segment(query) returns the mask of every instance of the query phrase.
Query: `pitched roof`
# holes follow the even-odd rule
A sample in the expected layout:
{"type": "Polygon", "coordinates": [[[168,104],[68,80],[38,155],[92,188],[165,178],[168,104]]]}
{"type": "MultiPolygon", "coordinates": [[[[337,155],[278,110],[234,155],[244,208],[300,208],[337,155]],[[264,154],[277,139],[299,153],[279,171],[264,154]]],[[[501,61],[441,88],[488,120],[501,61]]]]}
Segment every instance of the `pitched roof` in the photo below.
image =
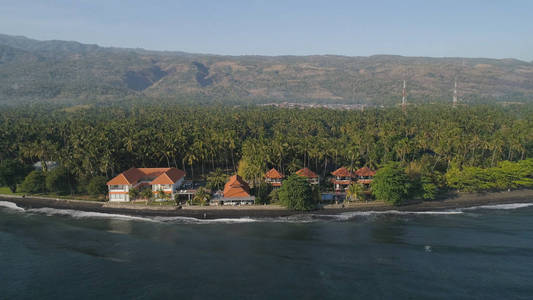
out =
{"type": "Polygon", "coordinates": [[[228,198],[248,197],[250,196],[249,192],[250,190],[248,184],[238,175],[233,175],[225,185],[223,193],[223,197],[228,198]]]}
{"type": "Polygon", "coordinates": [[[175,168],[169,168],[169,169],[154,179],[150,184],[173,184],[178,181],[185,176],[185,172],[182,170],[175,168]]]}
{"type": "Polygon", "coordinates": [[[109,181],[108,180],[107,185],[134,185],[141,181],[150,181],[150,184],[172,184],[176,182],[185,176],[185,172],[181,170],[174,168],[131,168],[126,171],[118,175],[109,181]]]}
{"type": "Polygon", "coordinates": [[[281,179],[285,177],[273,167],[272,169],[268,171],[265,175],[266,178],[275,179],[281,179]]]}
{"type": "Polygon", "coordinates": [[[318,178],[318,175],[309,169],[308,168],[304,168],[296,172],[296,174],[303,177],[312,178],[318,178]]]}
{"type": "Polygon", "coordinates": [[[360,176],[374,176],[376,173],[376,171],[374,171],[365,166],[355,171],[356,176],[357,175],[360,176]]]}
{"type": "Polygon", "coordinates": [[[351,172],[345,167],[341,167],[331,173],[333,175],[339,177],[351,177],[353,176],[352,172],[351,172]]]}

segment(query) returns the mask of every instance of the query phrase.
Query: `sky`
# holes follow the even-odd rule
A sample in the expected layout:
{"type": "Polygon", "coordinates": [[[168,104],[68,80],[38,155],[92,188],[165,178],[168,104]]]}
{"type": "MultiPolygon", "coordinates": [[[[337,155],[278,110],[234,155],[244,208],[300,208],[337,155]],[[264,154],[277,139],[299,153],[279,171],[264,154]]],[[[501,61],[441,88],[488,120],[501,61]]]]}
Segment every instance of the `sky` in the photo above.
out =
{"type": "Polygon", "coordinates": [[[331,0],[327,1],[255,0],[182,1],[136,0],[123,1],[109,0],[12,0],[0,0],[0,34],[21,35],[40,40],[70,40],[108,46],[233,55],[297,55],[330,54],[357,56],[388,54],[411,56],[512,58],[533,61],[533,0],[454,0],[356,1],[331,0]]]}

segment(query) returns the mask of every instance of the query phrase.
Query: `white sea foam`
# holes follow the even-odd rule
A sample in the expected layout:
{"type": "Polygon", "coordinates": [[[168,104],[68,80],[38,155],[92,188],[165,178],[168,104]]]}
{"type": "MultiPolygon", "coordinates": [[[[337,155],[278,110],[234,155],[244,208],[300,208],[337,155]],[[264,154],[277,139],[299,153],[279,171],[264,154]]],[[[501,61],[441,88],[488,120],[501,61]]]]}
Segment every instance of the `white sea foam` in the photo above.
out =
{"type": "Polygon", "coordinates": [[[8,209],[20,211],[24,211],[24,209],[20,207],[18,207],[15,203],[6,201],[0,201],[0,207],[8,208],[8,209]]]}
{"type": "Polygon", "coordinates": [[[222,223],[226,224],[239,223],[246,223],[255,222],[259,219],[245,218],[230,218],[208,219],[200,219],[189,217],[185,217],[177,216],[175,217],[154,217],[152,220],[165,223],[170,223],[193,224],[205,224],[222,223]]]}
{"type": "Polygon", "coordinates": [[[48,216],[58,215],[67,216],[80,219],[83,218],[111,218],[118,219],[131,220],[148,221],[152,222],[155,220],[148,218],[140,217],[125,215],[94,212],[90,212],[82,211],[67,209],[59,209],[51,208],[43,207],[45,208],[28,209],[27,212],[33,213],[44,214],[48,216]]]}
{"type": "Polygon", "coordinates": [[[406,211],[390,210],[385,211],[369,211],[351,212],[347,212],[334,215],[314,215],[321,218],[330,218],[340,220],[348,220],[352,219],[356,217],[361,217],[377,215],[450,215],[463,214],[463,212],[459,210],[434,211],[406,211]]]}
{"type": "Polygon", "coordinates": [[[510,204],[505,204],[487,205],[477,206],[461,209],[464,210],[487,209],[496,209],[507,210],[523,208],[531,206],[533,206],[533,203],[512,203],[510,204]]]}
{"type": "Polygon", "coordinates": [[[86,218],[114,219],[131,220],[150,222],[182,224],[232,224],[257,222],[290,223],[307,223],[327,220],[336,221],[345,221],[360,217],[365,217],[383,215],[452,215],[463,214],[468,211],[479,209],[500,209],[505,210],[518,209],[533,206],[533,203],[519,203],[477,206],[468,208],[457,209],[441,211],[400,211],[396,210],[378,211],[369,211],[347,212],[329,215],[327,214],[300,214],[287,217],[267,218],[248,218],[250,217],[236,218],[202,219],[181,216],[165,217],[144,217],[106,213],[81,211],[69,209],[41,208],[29,209],[18,207],[15,203],[7,201],[0,201],[0,207],[16,211],[24,211],[29,213],[42,214],[49,216],[57,215],[68,216],[79,219],[86,218]]]}
{"type": "Polygon", "coordinates": [[[142,217],[126,215],[95,212],[90,212],[67,209],[43,208],[38,208],[36,209],[28,209],[27,212],[33,213],[44,214],[48,216],[59,215],[64,216],[68,216],[79,219],[86,218],[102,218],[142,221],[150,222],[169,223],[192,224],[201,224],[224,223],[228,224],[231,223],[243,223],[256,222],[256,219],[246,218],[231,218],[209,219],[200,219],[189,217],[183,217],[179,216],[173,217],[142,217]]]}

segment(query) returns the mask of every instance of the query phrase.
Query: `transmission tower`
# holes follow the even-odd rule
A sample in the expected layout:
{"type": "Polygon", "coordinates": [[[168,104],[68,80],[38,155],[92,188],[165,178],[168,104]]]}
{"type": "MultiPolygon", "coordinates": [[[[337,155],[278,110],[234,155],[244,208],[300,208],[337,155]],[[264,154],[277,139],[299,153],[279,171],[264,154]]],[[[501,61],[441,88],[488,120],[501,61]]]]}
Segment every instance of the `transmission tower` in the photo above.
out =
{"type": "Polygon", "coordinates": [[[403,83],[402,98],[402,110],[405,111],[407,103],[406,100],[407,102],[406,86],[406,82],[404,79],[403,83]]]}
{"type": "Polygon", "coordinates": [[[457,105],[458,100],[457,95],[457,81],[456,78],[454,84],[453,101],[453,107],[456,107],[457,105]]]}

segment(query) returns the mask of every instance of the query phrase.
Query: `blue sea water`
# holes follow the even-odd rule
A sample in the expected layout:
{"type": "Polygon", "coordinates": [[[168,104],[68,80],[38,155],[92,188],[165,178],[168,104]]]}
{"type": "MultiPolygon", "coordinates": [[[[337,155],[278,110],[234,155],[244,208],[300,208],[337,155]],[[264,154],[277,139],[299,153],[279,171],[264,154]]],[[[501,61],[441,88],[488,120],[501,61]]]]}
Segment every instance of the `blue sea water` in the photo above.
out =
{"type": "Polygon", "coordinates": [[[7,202],[0,202],[0,299],[533,299],[533,207],[525,204],[490,206],[445,212],[409,213],[391,211],[386,213],[347,213],[334,216],[308,216],[276,219],[198,220],[183,218],[145,218],[42,208],[25,210],[7,202]]]}

